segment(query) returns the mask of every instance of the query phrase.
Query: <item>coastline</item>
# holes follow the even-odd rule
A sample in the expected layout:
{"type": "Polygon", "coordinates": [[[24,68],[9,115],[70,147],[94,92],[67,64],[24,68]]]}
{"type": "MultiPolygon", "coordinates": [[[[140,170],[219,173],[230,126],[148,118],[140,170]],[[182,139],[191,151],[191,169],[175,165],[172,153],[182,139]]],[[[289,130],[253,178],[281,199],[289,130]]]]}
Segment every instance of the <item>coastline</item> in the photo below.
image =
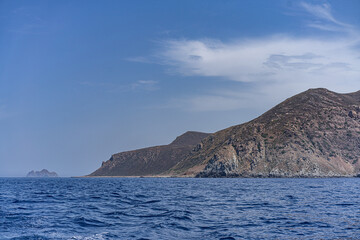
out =
{"type": "Polygon", "coordinates": [[[294,178],[303,179],[313,179],[317,178],[321,179],[332,178],[360,178],[360,175],[353,175],[331,176],[239,176],[233,177],[235,176],[229,177],[199,177],[187,175],[188,176],[170,175],[148,175],[144,176],[72,176],[69,178],[204,178],[219,179],[223,179],[228,178],[232,179],[236,178],[241,179],[272,179],[276,178],[287,179],[296,179],[294,178]]]}
{"type": "Polygon", "coordinates": [[[182,177],[170,175],[155,175],[137,176],[89,176],[85,175],[87,176],[73,176],[70,178],[185,178],[187,177],[182,177]]]}

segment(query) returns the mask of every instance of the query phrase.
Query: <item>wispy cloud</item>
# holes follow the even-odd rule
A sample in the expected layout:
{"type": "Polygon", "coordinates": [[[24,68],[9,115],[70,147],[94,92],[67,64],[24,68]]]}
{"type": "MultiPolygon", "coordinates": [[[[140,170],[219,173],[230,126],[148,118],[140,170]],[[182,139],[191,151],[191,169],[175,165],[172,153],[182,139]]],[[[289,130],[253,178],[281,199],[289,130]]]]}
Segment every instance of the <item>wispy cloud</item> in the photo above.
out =
{"type": "Polygon", "coordinates": [[[131,88],[134,90],[143,90],[150,91],[157,90],[158,88],[158,81],[148,80],[139,80],[131,85],[131,88]]]}
{"type": "Polygon", "coordinates": [[[38,16],[37,12],[39,11],[39,7],[31,7],[27,6],[29,7],[21,7],[13,10],[11,15],[7,16],[10,19],[22,19],[24,23],[17,23],[17,21],[12,21],[16,23],[12,29],[9,29],[10,32],[18,34],[25,34],[23,35],[32,34],[42,34],[47,32],[46,27],[46,23],[42,18],[38,16]]]}
{"type": "Polygon", "coordinates": [[[320,30],[338,32],[345,32],[352,33],[356,34],[358,31],[351,25],[340,21],[335,18],[332,13],[330,4],[324,3],[320,5],[315,5],[304,2],[301,2],[300,5],[303,9],[314,17],[314,19],[307,25],[310,27],[316,28],[320,30]]]}
{"type": "Polygon", "coordinates": [[[222,93],[217,93],[201,96],[194,96],[185,100],[197,109],[210,110],[219,110],[239,108],[245,107],[241,102],[252,105],[260,94],[265,102],[267,97],[271,99],[271,94],[282,97],[313,87],[326,87],[341,92],[354,91],[360,89],[360,54],[358,46],[360,42],[360,35],[355,27],[337,20],[333,15],[329,4],[313,5],[306,3],[300,3],[301,8],[311,15],[313,20],[309,26],[328,31],[336,31],[340,33],[330,38],[323,35],[319,36],[308,36],[301,38],[295,38],[284,34],[280,34],[253,39],[240,40],[229,42],[223,42],[219,40],[207,39],[198,39],[192,40],[182,39],[168,40],[163,42],[164,47],[159,55],[161,63],[170,66],[176,72],[185,76],[198,76],[219,77],[238,82],[252,84],[252,95],[239,87],[237,94],[224,94],[228,89],[222,89],[222,93]],[[244,94],[250,102],[245,100],[244,94]]]}
{"type": "Polygon", "coordinates": [[[102,89],[103,91],[114,92],[124,92],[145,91],[153,91],[159,89],[158,83],[160,83],[158,81],[150,80],[140,80],[135,82],[127,84],[116,83],[91,81],[82,81],[78,83],[82,85],[89,87],[98,89],[102,89]]]}
{"type": "MultiPolygon", "coordinates": [[[[281,81],[284,73],[294,72],[295,71],[302,75],[311,79],[314,72],[320,73],[324,69],[336,71],[338,75],[345,74],[345,71],[338,72],[339,68],[328,69],[336,63],[342,63],[348,66],[346,69],[346,74],[352,73],[358,73],[359,65],[358,52],[352,50],[355,43],[351,39],[325,40],[306,38],[302,39],[283,36],[274,37],[247,41],[230,43],[212,42],[208,40],[174,40],[166,42],[166,46],[162,54],[162,59],[169,65],[174,67],[180,73],[184,75],[191,75],[225,77],[231,80],[243,82],[252,82],[272,80],[273,81],[281,81]]],[[[328,77],[324,71],[322,75],[328,77]]]]}
{"type": "Polygon", "coordinates": [[[251,92],[242,91],[241,88],[231,90],[221,89],[214,91],[210,91],[209,93],[196,96],[185,97],[181,98],[173,99],[163,107],[170,108],[179,108],[186,111],[195,112],[218,111],[230,111],[238,109],[246,109],[253,108],[258,110],[258,107],[265,108],[272,106],[263,102],[264,97],[272,97],[266,95],[269,93],[262,93],[253,91],[251,92]]]}
{"type": "Polygon", "coordinates": [[[130,57],[123,60],[125,60],[130,62],[145,63],[155,63],[147,57],[139,56],[137,57],[130,57]]]}
{"type": "Polygon", "coordinates": [[[336,24],[343,25],[345,25],[334,18],[331,12],[331,7],[329,4],[325,3],[324,3],[320,5],[315,5],[304,2],[301,2],[300,5],[307,11],[318,18],[321,19],[335,23],[336,24]]]}

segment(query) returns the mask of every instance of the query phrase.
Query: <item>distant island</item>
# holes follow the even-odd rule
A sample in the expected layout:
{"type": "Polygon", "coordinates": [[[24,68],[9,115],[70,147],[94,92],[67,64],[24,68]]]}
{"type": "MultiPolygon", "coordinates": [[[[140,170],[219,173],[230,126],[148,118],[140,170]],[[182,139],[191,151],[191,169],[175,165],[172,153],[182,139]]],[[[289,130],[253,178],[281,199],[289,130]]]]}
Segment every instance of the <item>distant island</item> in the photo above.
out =
{"type": "Polygon", "coordinates": [[[26,177],[58,177],[58,174],[55,172],[50,172],[46,169],[44,169],[40,171],[35,171],[33,170],[28,173],[26,177]]]}
{"type": "Polygon", "coordinates": [[[88,176],[92,177],[99,176],[198,177],[351,177],[360,176],[360,91],[346,94],[336,93],[323,88],[308,90],[292,97],[279,104],[255,119],[246,123],[230,127],[212,134],[193,132],[188,132],[180,136],[172,144],[113,154],[108,161],[104,162],[100,168],[88,176]]]}

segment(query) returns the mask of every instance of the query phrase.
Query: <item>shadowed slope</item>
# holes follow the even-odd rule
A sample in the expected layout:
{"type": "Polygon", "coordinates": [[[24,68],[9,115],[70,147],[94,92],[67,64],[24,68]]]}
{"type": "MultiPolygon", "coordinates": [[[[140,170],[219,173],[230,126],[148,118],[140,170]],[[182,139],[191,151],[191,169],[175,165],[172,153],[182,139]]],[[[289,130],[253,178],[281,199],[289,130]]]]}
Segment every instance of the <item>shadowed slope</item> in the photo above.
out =
{"type": "Polygon", "coordinates": [[[178,137],[169,145],[157,146],[136,150],[118,153],[111,156],[109,160],[103,163],[101,167],[89,176],[137,176],[156,175],[168,170],[181,160],[182,160],[189,154],[196,144],[209,135],[208,133],[195,132],[189,131],[178,137]]]}

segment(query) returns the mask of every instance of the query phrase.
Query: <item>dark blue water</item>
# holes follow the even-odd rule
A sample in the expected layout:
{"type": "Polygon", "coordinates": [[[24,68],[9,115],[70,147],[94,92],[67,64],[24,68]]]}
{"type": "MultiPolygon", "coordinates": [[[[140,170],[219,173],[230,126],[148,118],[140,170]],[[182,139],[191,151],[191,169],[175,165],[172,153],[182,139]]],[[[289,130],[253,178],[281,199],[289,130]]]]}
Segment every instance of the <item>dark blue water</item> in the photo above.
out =
{"type": "Polygon", "coordinates": [[[167,179],[145,178],[112,178],[78,179],[64,178],[48,179],[6,178],[0,178],[0,239],[344,239],[360,239],[360,178],[338,179],[167,179]]]}

